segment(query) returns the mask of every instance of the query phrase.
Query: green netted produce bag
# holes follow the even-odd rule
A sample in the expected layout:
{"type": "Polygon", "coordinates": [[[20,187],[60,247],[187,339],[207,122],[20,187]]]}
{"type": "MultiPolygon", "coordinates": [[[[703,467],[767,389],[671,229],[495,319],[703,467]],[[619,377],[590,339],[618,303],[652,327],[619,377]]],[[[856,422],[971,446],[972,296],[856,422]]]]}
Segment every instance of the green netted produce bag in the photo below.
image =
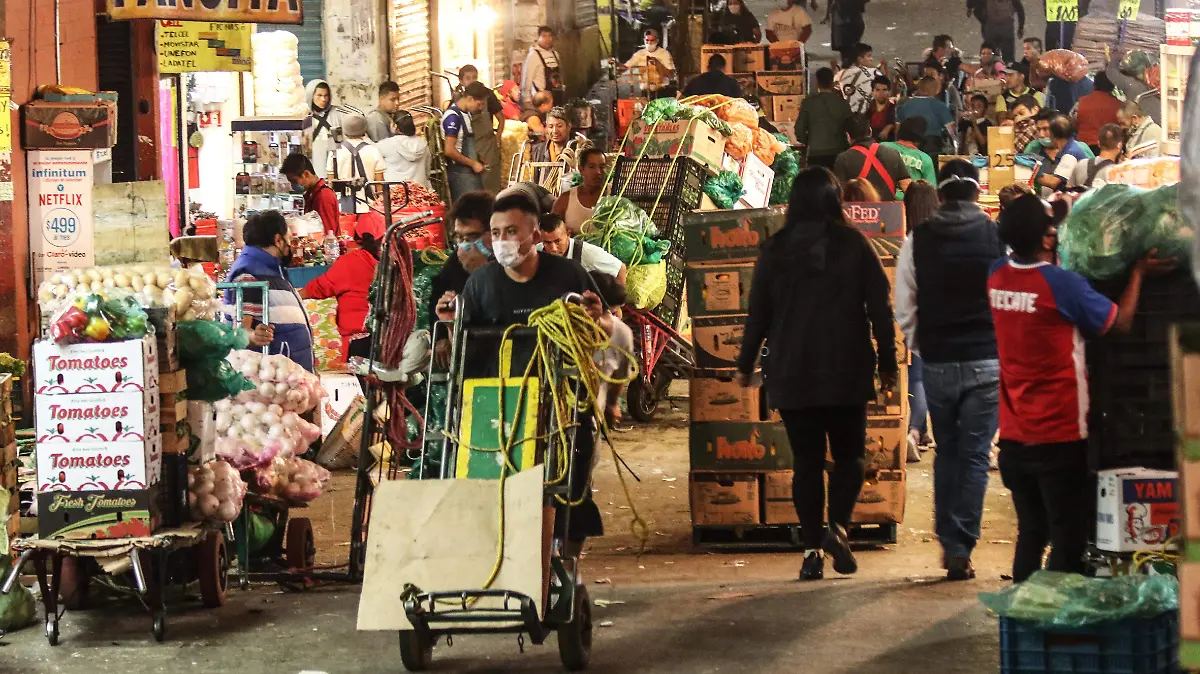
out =
{"type": "Polygon", "coordinates": [[[718,175],[708,178],[703,185],[703,190],[718,208],[725,210],[732,209],[739,199],[745,192],[743,181],[740,176],[730,171],[721,171],[718,175]]]}
{"type": "Polygon", "coordinates": [[[1154,249],[1158,258],[1175,258],[1183,265],[1189,260],[1194,230],[1178,210],[1178,185],[1172,185],[1146,190],[1126,185],[1110,183],[1084,195],[1073,207],[1067,217],[1058,228],[1059,250],[1062,266],[1088,278],[1105,280],[1123,276],[1135,262],[1154,249]]]}
{"type": "Polygon", "coordinates": [[[667,289],[666,261],[660,261],[653,264],[639,264],[628,269],[626,281],[627,302],[638,309],[652,309],[658,306],[664,299],[667,289]]]}
{"type": "Polygon", "coordinates": [[[1172,575],[1132,575],[1109,578],[1091,578],[1076,574],[1046,571],[1037,571],[1027,580],[993,593],[981,593],[978,598],[995,615],[1032,622],[1043,628],[1071,628],[1134,617],[1154,617],[1164,612],[1179,609],[1179,582],[1172,575]]]}
{"type": "MultiPolygon", "coordinates": [[[[0,593],[0,633],[13,631],[32,624],[36,617],[36,603],[33,594],[26,588],[19,583],[15,583],[11,591],[7,593],[0,593]]],[[[6,577],[11,569],[11,560],[7,555],[7,539],[5,543],[5,554],[0,557],[0,578],[6,577]]],[[[0,521],[0,537],[6,537],[6,527],[0,521]]]]}
{"type": "Polygon", "coordinates": [[[247,348],[249,335],[244,329],[215,321],[199,320],[177,322],[177,343],[181,362],[188,362],[224,358],[230,350],[247,348]]]}
{"type": "Polygon", "coordinates": [[[429,330],[432,320],[429,310],[429,304],[433,280],[444,266],[444,258],[440,260],[423,264],[416,268],[413,278],[413,291],[417,315],[414,329],[419,330],[423,329],[429,330]]]}
{"type": "MultiPolygon", "coordinates": [[[[415,479],[419,474],[424,479],[437,479],[439,475],[442,446],[442,431],[444,424],[447,387],[446,383],[426,384],[419,386],[419,391],[409,388],[410,399],[419,410],[424,411],[425,396],[429,396],[429,413],[425,441],[425,455],[414,461],[410,478],[415,479]]],[[[410,426],[408,439],[415,440],[419,431],[410,426]]],[[[409,423],[415,426],[415,417],[408,416],[409,423]]]]}
{"type": "Polygon", "coordinates": [[[637,206],[626,198],[609,196],[601,198],[594,209],[592,217],[583,224],[580,236],[584,241],[600,246],[630,267],[640,264],[658,262],[669,248],[669,242],[654,240],[658,233],[653,221],[637,206]]]}
{"type": "MultiPolygon", "coordinates": [[[[792,184],[800,169],[799,154],[790,148],[778,153],[771,167],[775,176],[769,201],[771,205],[785,204],[789,201],[792,184]]],[[[781,134],[776,134],[776,137],[787,142],[781,134]]]]}
{"type": "Polygon", "coordinates": [[[188,361],[186,371],[188,399],[213,402],[237,395],[242,392],[254,389],[255,385],[238,371],[223,357],[188,361]]]}

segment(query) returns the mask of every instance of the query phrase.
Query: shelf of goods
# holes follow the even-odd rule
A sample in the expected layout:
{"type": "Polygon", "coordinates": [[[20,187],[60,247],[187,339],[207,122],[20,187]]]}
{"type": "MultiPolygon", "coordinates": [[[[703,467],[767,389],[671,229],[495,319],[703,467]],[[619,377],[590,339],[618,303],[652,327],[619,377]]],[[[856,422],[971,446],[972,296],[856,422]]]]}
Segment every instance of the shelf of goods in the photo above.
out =
{"type": "Polygon", "coordinates": [[[1196,46],[1188,46],[1164,44],[1161,48],[1160,73],[1161,80],[1162,130],[1162,153],[1176,156],[1180,155],[1180,142],[1183,129],[1184,105],[1190,73],[1190,64],[1196,46]]]}
{"type": "MultiPolygon", "coordinates": [[[[285,213],[300,213],[303,209],[302,193],[295,190],[291,184],[278,170],[289,153],[302,151],[303,118],[254,117],[232,120],[231,127],[233,137],[235,213],[239,218],[261,210],[278,210],[285,213]]],[[[325,167],[315,167],[318,172],[323,174],[325,167]]]]}
{"type": "MultiPolygon", "coordinates": [[[[742,388],[734,381],[756,258],[760,244],[784,226],[784,208],[699,212],[684,217],[684,237],[689,255],[685,273],[697,368],[690,383],[691,423],[689,437],[691,510],[695,543],[713,546],[799,546],[800,536],[797,514],[792,504],[792,456],[787,434],[777,413],[773,411],[757,372],[750,387],[742,388]]],[[[898,523],[903,521],[906,490],[905,445],[908,424],[907,367],[902,367],[899,387],[868,405],[868,426],[864,441],[868,471],[853,517],[853,537],[895,543],[898,523]]],[[[903,232],[903,210],[900,204],[858,204],[850,219],[867,232],[891,277],[903,232]]],[[[902,363],[908,358],[901,348],[902,363]]]]}

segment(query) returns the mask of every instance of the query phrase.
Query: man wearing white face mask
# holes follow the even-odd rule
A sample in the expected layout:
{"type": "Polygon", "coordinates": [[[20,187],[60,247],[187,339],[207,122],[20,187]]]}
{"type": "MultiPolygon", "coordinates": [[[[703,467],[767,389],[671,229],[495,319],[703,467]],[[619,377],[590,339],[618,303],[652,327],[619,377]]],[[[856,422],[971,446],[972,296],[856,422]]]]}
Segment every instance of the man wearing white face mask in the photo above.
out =
{"type": "MultiPolygon", "coordinates": [[[[463,323],[468,326],[491,326],[502,327],[525,324],[532,312],[554,302],[570,292],[584,296],[584,306],[593,319],[598,320],[603,312],[603,306],[591,278],[578,262],[535,249],[540,239],[539,220],[541,209],[523,193],[512,193],[497,199],[493,206],[490,224],[494,259],[471,274],[463,293],[463,323]]],[[[570,501],[580,503],[569,508],[560,507],[556,520],[556,532],[561,533],[569,517],[570,521],[567,555],[577,556],[586,537],[604,535],[600,512],[590,497],[590,468],[595,451],[590,414],[579,414],[574,461],[585,469],[573,471],[570,487],[570,501]]],[[[493,349],[485,338],[467,344],[467,376],[495,376],[498,342],[493,349]]],[[[525,340],[513,342],[510,375],[520,377],[532,353],[532,344],[525,340]]]]}
{"type": "Polygon", "coordinates": [[[675,67],[671,53],[660,47],[658,32],[654,30],[647,30],[644,35],[645,47],[635,52],[631,58],[618,68],[623,71],[637,68],[644,90],[652,95],[666,88],[675,72],[675,67]]]}

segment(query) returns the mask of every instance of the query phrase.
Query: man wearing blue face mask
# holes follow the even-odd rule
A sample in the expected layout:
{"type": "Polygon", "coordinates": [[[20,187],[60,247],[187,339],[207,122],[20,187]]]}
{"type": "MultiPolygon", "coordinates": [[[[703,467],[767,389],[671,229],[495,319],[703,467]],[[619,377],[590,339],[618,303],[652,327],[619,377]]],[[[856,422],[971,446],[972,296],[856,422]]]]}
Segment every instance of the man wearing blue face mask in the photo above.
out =
{"type": "Polygon", "coordinates": [[[488,262],[491,257],[491,236],[489,226],[492,212],[493,194],[483,191],[472,191],[464,194],[454,203],[445,221],[452,224],[455,251],[432,281],[430,299],[430,315],[449,320],[453,318],[454,298],[462,292],[471,273],[488,262]]]}

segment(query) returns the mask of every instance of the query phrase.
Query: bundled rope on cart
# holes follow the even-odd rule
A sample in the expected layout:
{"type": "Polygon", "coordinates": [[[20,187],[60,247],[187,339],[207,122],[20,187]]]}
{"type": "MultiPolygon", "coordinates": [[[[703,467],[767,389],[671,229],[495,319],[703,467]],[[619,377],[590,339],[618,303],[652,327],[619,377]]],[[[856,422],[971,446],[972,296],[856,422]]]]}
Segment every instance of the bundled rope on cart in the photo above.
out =
{"type": "MultiPolygon", "coordinates": [[[[380,283],[383,279],[376,279],[377,288],[389,288],[391,292],[390,303],[380,302],[375,306],[390,306],[390,313],[384,316],[376,316],[375,325],[383,330],[378,358],[386,369],[399,368],[404,354],[404,348],[414,328],[417,318],[417,311],[413,288],[414,275],[412,253],[400,227],[394,227],[389,233],[391,240],[385,247],[385,252],[389,257],[387,268],[394,276],[389,282],[380,283]]],[[[406,450],[421,447],[421,438],[408,442],[407,414],[412,413],[418,420],[422,416],[408,400],[402,387],[389,385],[386,390],[387,435],[393,444],[406,450]]]]}

